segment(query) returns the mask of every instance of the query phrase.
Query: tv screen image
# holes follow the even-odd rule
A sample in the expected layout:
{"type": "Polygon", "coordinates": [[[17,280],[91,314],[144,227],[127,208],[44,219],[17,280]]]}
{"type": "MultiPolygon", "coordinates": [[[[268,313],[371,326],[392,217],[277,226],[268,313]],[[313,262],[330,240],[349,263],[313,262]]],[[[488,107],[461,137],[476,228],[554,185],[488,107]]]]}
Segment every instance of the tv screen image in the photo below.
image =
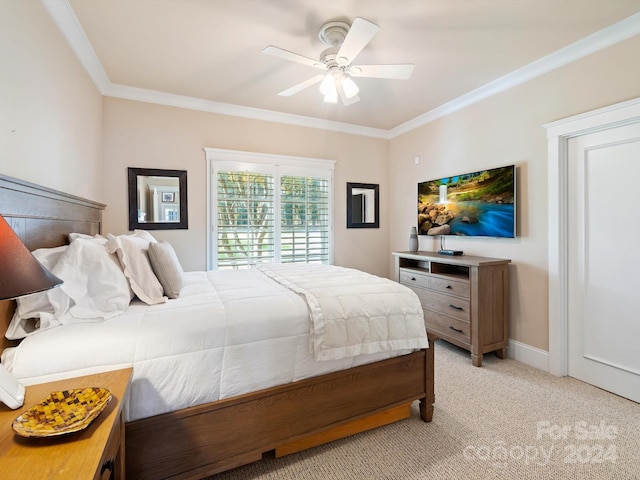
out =
{"type": "Polygon", "coordinates": [[[436,236],[441,235],[515,238],[515,165],[511,165],[422,182],[418,184],[418,234],[436,236]]]}

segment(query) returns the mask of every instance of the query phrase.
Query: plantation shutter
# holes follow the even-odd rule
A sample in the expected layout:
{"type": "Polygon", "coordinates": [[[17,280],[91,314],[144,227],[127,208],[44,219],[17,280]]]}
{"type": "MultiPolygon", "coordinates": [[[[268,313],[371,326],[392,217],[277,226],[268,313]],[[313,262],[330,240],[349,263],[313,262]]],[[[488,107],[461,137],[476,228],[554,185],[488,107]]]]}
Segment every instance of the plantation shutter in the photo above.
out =
{"type": "Polygon", "coordinates": [[[240,268],[266,262],[273,262],[275,257],[274,188],[274,180],[273,175],[258,173],[231,171],[220,171],[217,176],[217,239],[218,251],[217,262],[219,268],[240,268]]]}
{"type": "Polygon", "coordinates": [[[228,269],[249,268],[257,264],[268,262],[295,263],[317,263],[330,264],[332,260],[332,182],[334,161],[268,156],[206,148],[211,166],[212,176],[209,185],[210,194],[211,234],[208,245],[209,268],[228,269]]]}
{"type": "Polygon", "coordinates": [[[280,231],[281,263],[329,263],[329,181],[325,178],[282,176],[280,180],[281,199],[280,204],[281,227],[280,231]]]}

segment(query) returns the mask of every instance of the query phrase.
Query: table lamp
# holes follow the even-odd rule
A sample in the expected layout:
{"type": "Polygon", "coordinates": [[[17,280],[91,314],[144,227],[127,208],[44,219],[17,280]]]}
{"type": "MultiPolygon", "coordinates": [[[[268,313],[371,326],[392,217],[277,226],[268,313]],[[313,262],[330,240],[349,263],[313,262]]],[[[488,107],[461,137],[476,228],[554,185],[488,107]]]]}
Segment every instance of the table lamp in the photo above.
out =
{"type": "MultiPolygon", "coordinates": [[[[29,251],[3,217],[0,214],[0,300],[6,300],[50,289],[61,284],[62,280],[49,272],[29,251]]],[[[0,400],[10,408],[14,409],[20,407],[24,401],[24,386],[0,364],[0,400]]]]}

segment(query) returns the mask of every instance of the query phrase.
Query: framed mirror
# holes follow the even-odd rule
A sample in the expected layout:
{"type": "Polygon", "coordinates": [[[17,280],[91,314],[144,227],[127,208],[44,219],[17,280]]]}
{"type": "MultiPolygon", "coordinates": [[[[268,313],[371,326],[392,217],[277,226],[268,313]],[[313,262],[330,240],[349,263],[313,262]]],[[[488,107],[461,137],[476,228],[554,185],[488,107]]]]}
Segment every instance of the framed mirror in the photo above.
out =
{"type": "Polygon", "coordinates": [[[347,228],[379,228],[379,184],[352,183],[347,183],[347,228]]]}
{"type": "Polygon", "coordinates": [[[183,170],[176,170],[137,168],[129,167],[128,172],[129,229],[157,230],[166,229],[188,229],[187,189],[187,172],[183,170]]]}

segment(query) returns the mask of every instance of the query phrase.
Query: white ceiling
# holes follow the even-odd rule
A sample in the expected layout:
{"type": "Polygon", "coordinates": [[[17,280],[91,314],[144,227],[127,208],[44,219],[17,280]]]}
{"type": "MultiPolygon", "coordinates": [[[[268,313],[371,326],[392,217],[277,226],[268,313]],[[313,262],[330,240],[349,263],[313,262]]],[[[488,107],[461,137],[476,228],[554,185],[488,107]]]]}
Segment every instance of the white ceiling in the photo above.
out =
{"type": "Polygon", "coordinates": [[[42,0],[77,52],[103,94],[280,121],[321,126],[355,126],[353,130],[380,136],[405,129],[436,114],[532,77],[640,32],[640,0],[127,0],[42,0]],[[288,98],[276,94],[317,74],[318,70],[261,53],[270,44],[316,59],[325,47],[318,38],[318,31],[325,22],[339,20],[349,22],[360,16],[381,26],[379,32],[355,60],[354,64],[415,63],[414,74],[410,80],[357,79],[361,102],[348,106],[324,103],[316,85],[288,98]]]}

